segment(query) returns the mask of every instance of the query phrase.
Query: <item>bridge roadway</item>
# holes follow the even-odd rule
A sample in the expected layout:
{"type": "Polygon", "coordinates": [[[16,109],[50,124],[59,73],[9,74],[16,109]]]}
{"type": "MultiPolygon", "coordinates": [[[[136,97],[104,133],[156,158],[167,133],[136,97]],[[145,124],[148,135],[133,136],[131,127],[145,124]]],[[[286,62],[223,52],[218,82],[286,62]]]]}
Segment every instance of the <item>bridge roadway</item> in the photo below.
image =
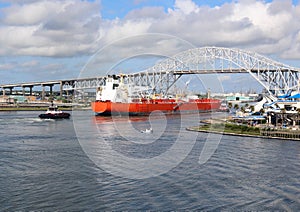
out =
{"type": "Polygon", "coordinates": [[[4,84],[0,85],[0,89],[2,90],[2,94],[6,96],[6,90],[10,90],[9,91],[10,96],[13,92],[13,88],[21,88],[22,90],[23,95],[25,95],[26,89],[27,88],[29,88],[29,95],[32,95],[33,91],[33,87],[41,87],[42,89],[42,98],[44,98],[45,97],[46,87],[49,87],[49,92],[51,96],[53,92],[53,88],[56,84],[60,86],[60,96],[62,96],[64,90],[67,91],[71,91],[75,89],[75,86],[77,82],[86,81],[97,81],[102,80],[105,78],[103,77],[95,77],[91,78],[72,79],[64,80],[55,80],[39,82],[30,82],[22,83],[4,84]]]}
{"type": "MultiPolygon", "coordinates": [[[[49,87],[49,93],[52,94],[53,92],[53,88],[56,84],[60,86],[60,96],[62,96],[64,90],[68,91],[78,89],[96,88],[100,86],[103,82],[105,80],[105,76],[99,76],[101,77],[79,78],[75,79],[59,80],[55,80],[39,82],[28,82],[22,83],[4,84],[0,85],[3,95],[5,95],[7,90],[9,90],[9,94],[13,94],[13,89],[17,88],[21,88],[24,96],[27,88],[29,88],[30,95],[32,95],[33,87],[42,87],[42,96],[44,96],[46,91],[45,92],[45,87],[49,87]],[[86,86],[79,86],[84,84],[86,86]]],[[[226,70],[201,70],[173,71],[173,75],[199,74],[205,74],[228,73],[247,73],[247,71],[243,69],[230,69],[226,70]]],[[[146,75],[150,76],[158,73],[151,72],[138,72],[140,73],[127,74],[123,74],[127,77],[134,77],[146,75]]],[[[167,74],[169,71],[161,71],[160,74],[167,74]]]]}
{"type": "MultiPolygon", "coordinates": [[[[42,87],[42,93],[45,93],[45,87],[49,87],[50,91],[49,91],[51,95],[53,91],[53,86],[58,85],[60,86],[60,95],[62,96],[64,90],[68,91],[69,90],[95,88],[99,87],[103,82],[105,80],[105,76],[98,77],[82,78],[63,80],[57,80],[38,82],[15,83],[13,84],[4,84],[0,85],[0,87],[4,96],[6,93],[6,91],[8,88],[11,95],[14,88],[21,88],[24,95],[27,87],[29,90],[30,95],[32,95],[33,87],[42,87]],[[86,86],[79,86],[83,84],[86,86]]],[[[172,71],[173,75],[177,75],[198,74],[222,74],[245,73],[250,73],[244,69],[219,69],[217,70],[188,70],[172,71]]],[[[153,72],[137,72],[139,73],[127,74],[123,74],[127,77],[148,76],[156,75],[159,73],[153,72]]],[[[162,75],[169,73],[169,71],[160,71],[159,74],[162,75]]],[[[270,72],[274,72],[277,70],[265,70],[270,72]]],[[[258,70],[250,70],[254,73],[258,70]]],[[[259,70],[260,72],[263,70],[259,70]]]]}

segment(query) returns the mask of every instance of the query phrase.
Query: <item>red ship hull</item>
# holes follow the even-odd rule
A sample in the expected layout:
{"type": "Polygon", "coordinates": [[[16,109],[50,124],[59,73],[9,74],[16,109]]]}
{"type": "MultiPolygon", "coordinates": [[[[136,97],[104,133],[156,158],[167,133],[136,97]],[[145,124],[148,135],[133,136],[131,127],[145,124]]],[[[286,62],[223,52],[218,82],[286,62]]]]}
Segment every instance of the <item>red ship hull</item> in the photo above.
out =
{"type": "Polygon", "coordinates": [[[91,106],[93,111],[98,115],[122,114],[137,115],[146,115],[151,113],[155,111],[160,111],[164,113],[176,113],[183,112],[202,111],[206,111],[217,110],[220,108],[221,102],[220,100],[212,99],[201,99],[193,100],[186,102],[181,101],[177,102],[171,99],[158,99],[156,100],[145,100],[140,102],[126,103],[119,103],[107,101],[98,101],[92,102],[91,106]]]}

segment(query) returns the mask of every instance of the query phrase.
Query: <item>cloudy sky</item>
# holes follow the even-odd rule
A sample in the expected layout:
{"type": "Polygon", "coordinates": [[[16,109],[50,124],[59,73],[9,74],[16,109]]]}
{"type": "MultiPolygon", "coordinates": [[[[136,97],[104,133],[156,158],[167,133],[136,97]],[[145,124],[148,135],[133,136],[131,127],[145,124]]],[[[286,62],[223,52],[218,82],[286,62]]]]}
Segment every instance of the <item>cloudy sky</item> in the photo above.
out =
{"type": "MultiPolygon", "coordinates": [[[[47,81],[45,80],[76,78],[85,71],[100,75],[108,73],[110,69],[117,69],[120,73],[124,69],[138,71],[152,65],[153,61],[160,59],[164,56],[170,56],[186,49],[207,46],[217,46],[243,49],[255,52],[292,66],[300,67],[300,8],[298,0],[267,0],[238,0],[234,1],[218,0],[93,0],[0,0],[0,84],[20,82],[47,81]],[[124,62],[130,58],[132,62],[124,62]]],[[[249,80],[250,76],[220,76],[227,90],[240,89],[240,83],[247,82],[250,88],[255,85],[255,81],[249,80]]]]}

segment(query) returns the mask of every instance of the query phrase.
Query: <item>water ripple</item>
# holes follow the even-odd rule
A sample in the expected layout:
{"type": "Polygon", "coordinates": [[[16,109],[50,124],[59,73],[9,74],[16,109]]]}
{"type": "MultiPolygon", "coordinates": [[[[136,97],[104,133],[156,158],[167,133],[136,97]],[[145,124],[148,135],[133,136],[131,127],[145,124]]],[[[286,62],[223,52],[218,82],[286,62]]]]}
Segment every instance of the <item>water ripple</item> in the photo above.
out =
{"type": "MultiPolygon", "coordinates": [[[[72,121],[44,122],[37,119],[35,112],[19,112],[15,113],[3,113],[0,119],[0,211],[80,211],[101,210],[132,211],[143,210],[176,211],[180,210],[227,211],[258,211],[265,210],[296,211],[300,210],[300,142],[249,138],[230,136],[223,136],[218,148],[207,163],[200,165],[198,159],[208,135],[199,133],[196,144],[188,156],[176,167],[165,174],[152,178],[141,180],[127,179],[111,175],[92,163],[82,150],[76,138],[72,121]]],[[[151,151],[138,144],[133,144],[123,139],[117,132],[109,131],[103,135],[113,146],[117,150],[133,157],[142,157],[146,154],[150,157],[156,156],[172,146],[177,133],[176,128],[171,119],[168,133],[169,137],[150,145],[151,151]]],[[[90,124],[101,125],[102,129],[112,129],[112,120],[107,118],[90,124]]],[[[141,119],[137,119],[136,127],[146,127],[148,123],[141,119]]],[[[82,112],[82,118],[94,118],[86,113],[82,112]]],[[[208,115],[202,114],[203,118],[208,115]]]]}

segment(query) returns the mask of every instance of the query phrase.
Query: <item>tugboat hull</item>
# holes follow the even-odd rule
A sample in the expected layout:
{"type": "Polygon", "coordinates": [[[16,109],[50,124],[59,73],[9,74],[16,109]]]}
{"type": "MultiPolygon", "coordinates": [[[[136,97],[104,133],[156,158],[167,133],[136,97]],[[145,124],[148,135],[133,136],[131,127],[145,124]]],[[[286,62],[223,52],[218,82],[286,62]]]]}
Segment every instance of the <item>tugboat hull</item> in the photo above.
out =
{"type": "Polygon", "coordinates": [[[46,119],[68,119],[70,118],[70,114],[68,113],[52,114],[48,113],[50,114],[45,113],[47,114],[41,114],[40,113],[39,118],[46,119]]]}

